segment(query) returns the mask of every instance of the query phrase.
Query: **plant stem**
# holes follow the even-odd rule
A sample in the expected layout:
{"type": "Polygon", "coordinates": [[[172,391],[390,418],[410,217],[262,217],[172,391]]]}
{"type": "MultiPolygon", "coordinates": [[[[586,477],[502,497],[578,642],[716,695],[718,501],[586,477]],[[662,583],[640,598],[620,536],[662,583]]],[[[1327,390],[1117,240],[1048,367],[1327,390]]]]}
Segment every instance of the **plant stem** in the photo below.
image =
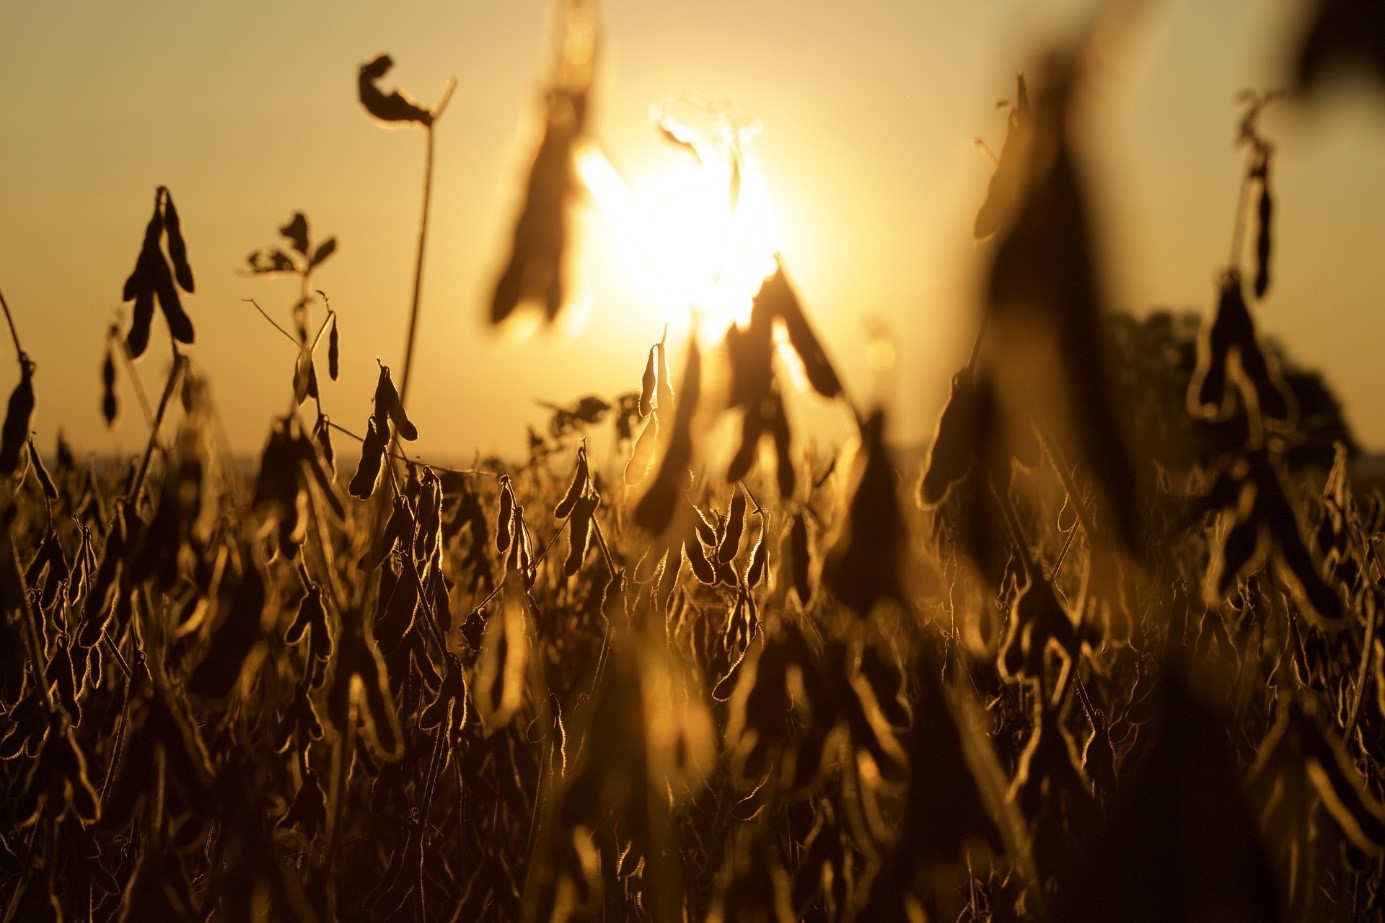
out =
{"type": "Polygon", "coordinates": [[[1067,493],[1071,499],[1075,514],[1090,544],[1095,547],[1097,533],[1094,522],[1084,503],[1081,499],[1083,495],[1076,483],[1072,472],[1053,438],[1046,427],[1038,427],[1036,431],[1041,445],[1047,454],[1067,493]]]}
{"type": "Polygon", "coordinates": [[[147,475],[154,450],[157,444],[159,431],[172,397],[188,361],[184,355],[175,351],[175,362],[167,380],[151,430],[150,437],[137,474],[126,499],[133,505],[137,502],[147,475]]]}
{"type": "Polygon", "coordinates": [[[409,320],[406,336],[405,353],[400,377],[399,396],[401,406],[405,406],[410,378],[410,373],[416,338],[417,322],[420,311],[421,290],[427,234],[429,224],[434,157],[434,130],[437,122],[445,110],[456,84],[455,79],[449,79],[442,98],[432,113],[434,119],[425,129],[425,160],[422,209],[421,213],[409,320]]]}
{"type": "Polygon", "coordinates": [[[983,314],[977,329],[969,355],[966,369],[968,373],[974,372],[979,359],[989,318],[989,312],[983,314]]]}
{"type": "Polygon", "coordinates": [[[135,392],[137,400],[145,417],[147,424],[152,428],[154,424],[154,415],[131,355],[129,349],[127,341],[116,332],[112,332],[111,338],[117,345],[122,364],[135,392]]]}
{"type": "Polygon", "coordinates": [[[0,292],[0,305],[3,309],[6,321],[13,340],[17,356],[22,366],[23,365],[25,353],[22,348],[10,310],[2,292],[0,292]]]}
{"type": "MultiPolygon", "coordinates": [[[[483,476],[499,478],[498,472],[480,468],[464,469],[453,468],[427,462],[420,458],[416,457],[412,459],[401,453],[389,452],[388,457],[401,461],[408,465],[425,465],[436,472],[444,472],[467,476],[483,476]]],[[[358,442],[364,442],[364,437],[349,429],[329,419],[327,423],[328,427],[337,431],[358,442]]]]}
{"type": "Polygon", "coordinates": [[[1239,192],[1232,237],[1229,263],[1229,267],[1233,270],[1239,271],[1240,262],[1243,244],[1250,190],[1253,180],[1255,158],[1259,156],[1259,145],[1254,145],[1251,163],[1242,179],[1239,192]]]}
{"type": "Polygon", "coordinates": [[[29,652],[34,670],[35,679],[48,714],[52,714],[54,710],[54,702],[50,690],[43,642],[34,620],[30,604],[28,587],[25,585],[24,572],[20,565],[17,550],[11,542],[6,540],[9,555],[13,556],[14,572],[18,577],[18,595],[22,602],[18,613],[24,643],[30,648],[29,652]]]}
{"type": "Polygon", "coordinates": [[[1347,743],[1354,732],[1360,712],[1365,687],[1368,682],[1377,624],[1379,603],[1367,603],[1367,620],[1363,640],[1363,646],[1356,684],[1348,717],[1342,732],[1342,740],[1347,743]]]}
{"type": "Polygon", "coordinates": [[[242,299],[242,301],[252,304],[261,315],[276,329],[284,336],[292,342],[296,348],[301,348],[300,340],[281,326],[259,305],[255,299],[242,299]]]}

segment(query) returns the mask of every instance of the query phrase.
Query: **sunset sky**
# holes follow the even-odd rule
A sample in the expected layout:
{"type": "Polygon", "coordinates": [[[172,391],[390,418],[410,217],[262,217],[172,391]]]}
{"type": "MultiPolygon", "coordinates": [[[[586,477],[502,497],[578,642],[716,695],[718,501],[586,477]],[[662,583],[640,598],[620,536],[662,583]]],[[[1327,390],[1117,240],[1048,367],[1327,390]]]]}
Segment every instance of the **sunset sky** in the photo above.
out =
{"type": "MultiPolygon", "coordinates": [[[[332,419],[361,430],[370,411],[377,359],[396,367],[402,358],[420,202],[424,136],[414,129],[383,130],[356,100],[357,66],[384,50],[397,62],[384,81],[431,105],[452,76],[458,88],[438,128],[434,210],[410,410],[424,456],[459,458],[480,451],[518,452],[526,425],[547,419],[533,399],[561,402],[637,389],[646,354],[671,309],[651,273],[632,271],[630,249],[592,209],[573,266],[589,317],[581,332],[497,338],[483,322],[536,134],[534,119],[550,47],[548,3],[537,0],[198,4],[145,0],[105,4],[7,4],[0,30],[0,284],[37,368],[35,431],[46,449],[59,426],[79,449],[133,451],[148,435],[126,381],[121,383],[122,418],[111,434],[99,415],[102,348],[160,183],[175,195],[199,288],[185,303],[197,329],[193,361],[209,375],[230,438],[239,451],[256,452],[289,399],[294,350],[241,299],[253,298],[286,324],[295,283],[239,276],[249,252],[279,242],[275,229],[301,209],[318,239],[336,235],[340,249],[314,279],[340,314],[344,376],[323,389],[332,419]]],[[[678,90],[729,100],[764,126],[757,147],[784,242],[784,263],[858,402],[882,398],[896,409],[895,439],[925,439],[975,329],[975,284],[984,256],[969,234],[991,170],[972,138],[1000,147],[1005,121],[994,103],[1012,94],[1014,75],[1088,10],[1088,2],[890,0],[859,5],[803,0],[609,0],[599,5],[602,39],[593,133],[637,193],[665,185],[691,162],[652,130],[650,105],[678,90]],[[900,356],[895,375],[873,373],[866,360],[870,329],[889,329],[900,356]]],[[[1283,0],[1155,3],[1128,44],[1103,63],[1080,125],[1115,305],[1142,312],[1156,306],[1210,311],[1215,273],[1225,262],[1242,159],[1233,144],[1238,89],[1281,85],[1301,4],[1283,0]]],[[[1276,282],[1257,319],[1303,365],[1325,367],[1364,446],[1385,448],[1381,368],[1385,207],[1385,98],[1352,87],[1310,109],[1287,104],[1268,112],[1262,128],[1278,145],[1276,282]]],[[[159,319],[149,352],[138,364],[147,389],[156,392],[169,360],[159,319]]],[[[793,411],[826,423],[823,440],[843,438],[834,416],[803,397],[793,411]]],[[[18,369],[0,358],[0,391],[10,392],[18,369]]]]}

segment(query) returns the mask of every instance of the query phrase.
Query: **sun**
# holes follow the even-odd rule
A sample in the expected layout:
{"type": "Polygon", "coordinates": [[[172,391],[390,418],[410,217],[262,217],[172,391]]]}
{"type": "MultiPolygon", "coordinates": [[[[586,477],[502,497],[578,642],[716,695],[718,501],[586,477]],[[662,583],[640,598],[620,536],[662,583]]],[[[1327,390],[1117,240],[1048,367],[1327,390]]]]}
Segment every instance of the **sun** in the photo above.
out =
{"type": "Polygon", "coordinates": [[[774,272],[781,242],[765,178],[750,143],[759,126],[747,124],[716,107],[703,110],[705,126],[672,116],[668,102],[655,108],[654,118],[663,133],[694,155],[676,151],[656,174],[637,189],[631,189],[598,146],[587,144],[577,153],[577,171],[603,216],[639,254],[654,298],[665,303],[671,315],[683,312],[697,327],[701,341],[708,344],[723,338],[729,325],[746,323],[754,297],[764,280],[774,272]]]}

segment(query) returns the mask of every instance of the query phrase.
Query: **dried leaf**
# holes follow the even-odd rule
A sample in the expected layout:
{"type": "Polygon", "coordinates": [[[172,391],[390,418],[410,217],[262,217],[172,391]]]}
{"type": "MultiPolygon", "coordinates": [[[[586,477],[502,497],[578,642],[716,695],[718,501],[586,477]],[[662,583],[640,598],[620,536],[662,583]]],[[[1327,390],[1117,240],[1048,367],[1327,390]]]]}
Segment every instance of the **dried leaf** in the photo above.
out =
{"type": "Polygon", "coordinates": [[[308,267],[311,269],[316,267],[322,263],[336,251],[337,247],[336,237],[329,237],[328,239],[317,246],[309,260],[308,267]]]}
{"type": "MultiPolygon", "coordinates": [[[[309,226],[305,215],[301,212],[295,212],[290,221],[278,229],[280,235],[287,238],[296,252],[306,257],[308,253],[309,241],[309,226]]],[[[275,249],[270,256],[280,256],[292,266],[292,261],[275,249]]]]}
{"type": "Polygon", "coordinates": [[[401,91],[396,90],[386,96],[375,83],[392,68],[394,63],[388,54],[382,53],[359,68],[358,85],[360,102],[372,116],[385,123],[412,122],[428,128],[433,124],[433,113],[421,106],[401,91]]]}

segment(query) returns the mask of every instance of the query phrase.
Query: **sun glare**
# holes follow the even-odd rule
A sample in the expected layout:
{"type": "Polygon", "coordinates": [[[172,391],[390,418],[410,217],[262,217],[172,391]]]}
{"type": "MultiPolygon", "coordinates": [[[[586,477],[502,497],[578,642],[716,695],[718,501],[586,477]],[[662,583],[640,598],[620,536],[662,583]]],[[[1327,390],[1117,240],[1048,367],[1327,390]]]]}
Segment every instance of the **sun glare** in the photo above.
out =
{"type": "Polygon", "coordinates": [[[638,189],[631,189],[600,148],[588,143],[577,154],[577,171],[604,217],[640,256],[641,273],[655,301],[675,330],[695,318],[702,341],[709,344],[722,338],[730,324],[746,322],[754,296],[774,268],[781,243],[765,179],[749,143],[758,128],[734,120],[721,109],[711,110],[713,129],[700,129],[672,117],[663,105],[655,109],[655,119],[663,133],[695,154],[676,153],[657,176],[638,189]]]}

